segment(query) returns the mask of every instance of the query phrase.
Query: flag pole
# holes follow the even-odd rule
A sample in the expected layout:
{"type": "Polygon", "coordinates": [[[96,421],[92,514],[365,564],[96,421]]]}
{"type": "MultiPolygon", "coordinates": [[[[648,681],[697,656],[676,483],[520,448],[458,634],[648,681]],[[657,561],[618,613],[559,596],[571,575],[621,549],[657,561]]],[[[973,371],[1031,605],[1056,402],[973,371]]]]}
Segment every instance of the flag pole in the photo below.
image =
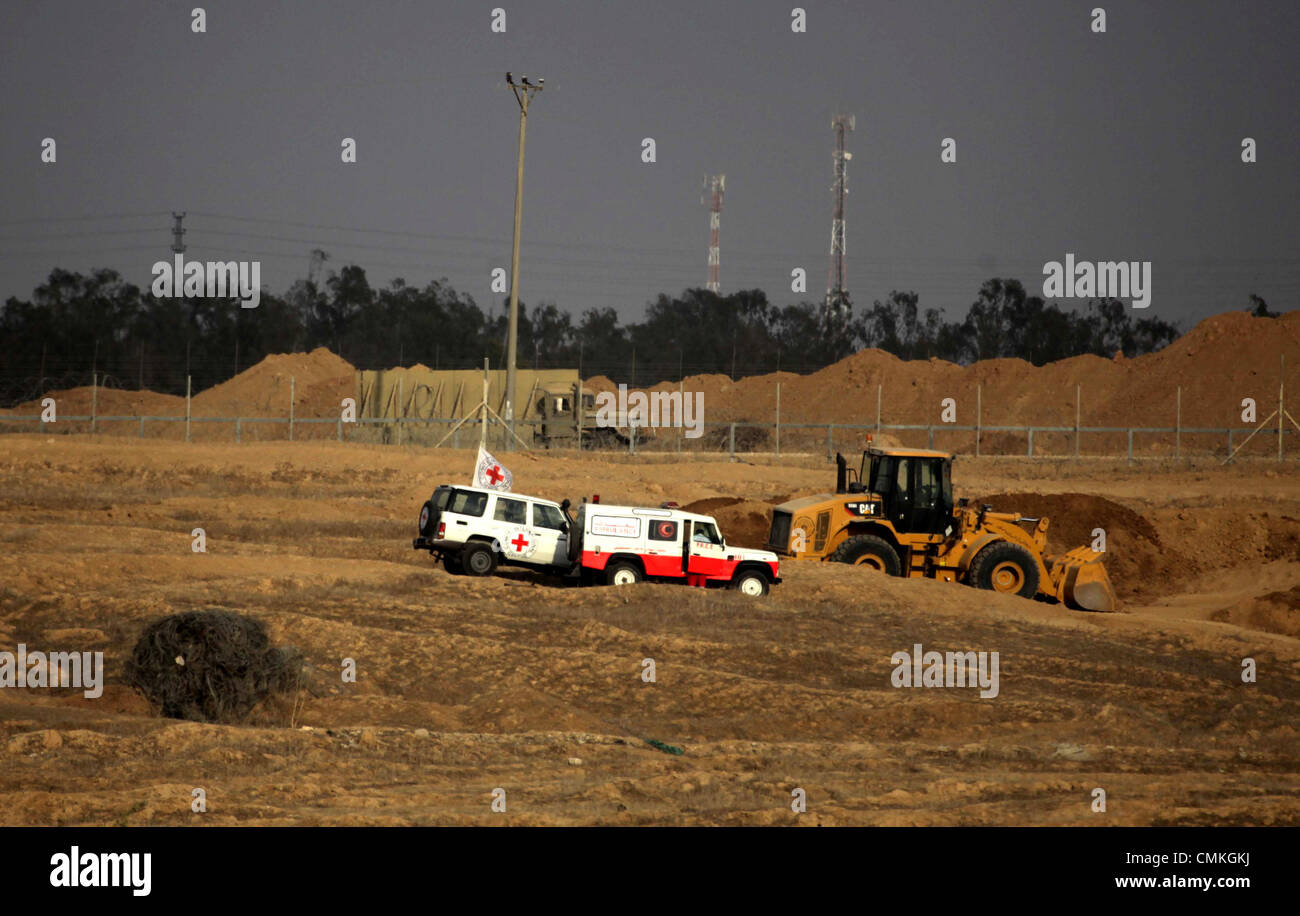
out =
{"type": "Polygon", "coordinates": [[[483,396],[481,418],[481,428],[480,449],[485,449],[487,434],[488,410],[489,384],[489,359],[485,356],[484,361],[483,396]]]}

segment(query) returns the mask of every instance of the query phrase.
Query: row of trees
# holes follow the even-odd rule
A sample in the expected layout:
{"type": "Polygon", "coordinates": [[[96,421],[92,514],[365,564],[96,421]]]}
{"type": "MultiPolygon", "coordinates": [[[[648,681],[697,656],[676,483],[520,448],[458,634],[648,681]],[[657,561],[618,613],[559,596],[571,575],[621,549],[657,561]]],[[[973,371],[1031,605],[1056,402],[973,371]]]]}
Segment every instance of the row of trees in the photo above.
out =
{"type": "MultiPolygon", "coordinates": [[[[259,308],[244,310],[234,300],[155,298],[105,268],[87,275],[56,269],[27,301],[11,296],[0,310],[0,399],[11,402],[37,396],[45,387],[87,383],[92,371],[116,385],[182,393],[189,373],[197,391],[220,382],[271,353],[301,351],[324,345],[362,369],[420,362],[442,368],[476,368],[486,355],[496,366],[504,361],[507,321],[504,304],[486,310],[442,281],[415,288],[398,279],[380,290],[372,287],[363,268],[353,265],[332,274],[322,285],[300,279],[283,296],[263,292],[259,308]]],[[[520,308],[518,353],[521,366],[580,367],[585,377],[603,373],[617,382],[646,385],[704,371],[740,377],[780,369],[804,372],[823,367],[865,347],[879,347],[907,360],[934,357],[961,363],[996,357],[1019,357],[1038,364],[1084,353],[1136,356],[1163,347],[1179,334],[1174,326],[1155,317],[1138,317],[1121,300],[1094,300],[1081,310],[1065,310],[1028,293],[1018,280],[986,280],[963,319],[949,320],[942,310],[921,307],[917,293],[896,291],[856,313],[851,304],[831,319],[819,303],[772,304],[762,290],[745,290],[722,296],[697,288],[655,298],[640,323],[623,324],[612,307],[591,309],[576,318],[552,303],[520,308]]]]}

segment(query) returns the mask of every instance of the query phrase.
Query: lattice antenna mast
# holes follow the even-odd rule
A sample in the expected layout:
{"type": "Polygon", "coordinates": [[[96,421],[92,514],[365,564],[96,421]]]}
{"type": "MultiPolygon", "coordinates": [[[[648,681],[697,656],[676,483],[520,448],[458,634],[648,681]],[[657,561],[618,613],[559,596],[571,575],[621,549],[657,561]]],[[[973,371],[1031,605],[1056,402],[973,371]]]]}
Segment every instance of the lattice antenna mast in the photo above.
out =
{"type": "Polygon", "coordinates": [[[183,220],[186,215],[185,211],[178,213],[172,210],[172,214],[174,221],[172,251],[176,254],[182,254],[187,250],[183,240],[186,231],[183,227],[183,220]]]}
{"type": "Polygon", "coordinates": [[[830,122],[834,133],[833,166],[833,183],[832,188],[834,205],[830,249],[830,262],[826,300],[827,312],[833,315],[842,309],[847,297],[845,267],[845,198],[848,192],[847,183],[847,163],[853,157],[845,148],[846,133],[855,130],[855,116],[835,115],[830,122]]]}
{"type": "Polygon", "coordinates": [[[720,290],[719,276],[720,256],[719,238],[720,232],[720,217],[725,187],[725,174],[714,176],[706,176],[704,183],[704,194],[701,199],[702,204],[706,202],[706,197],[710,208],[710,243],[708,253],[708,277],[706,288],[717,294],[720,290]]]}
{"type": "Polygon", "coordinates": [[[322,248],[313,248],[310,254],[309,267],[307,279],[308,282],[314,284],[320,275],[325,262],[330,257],[322,248]]]}

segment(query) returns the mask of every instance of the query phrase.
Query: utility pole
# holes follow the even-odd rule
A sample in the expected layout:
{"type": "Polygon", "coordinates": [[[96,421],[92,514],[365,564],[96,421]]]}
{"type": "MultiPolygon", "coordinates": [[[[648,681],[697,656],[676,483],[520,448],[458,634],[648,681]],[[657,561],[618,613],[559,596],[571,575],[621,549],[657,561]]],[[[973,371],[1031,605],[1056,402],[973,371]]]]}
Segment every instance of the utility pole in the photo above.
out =
{"type": "MultiPolygon", "coordinates": [[[[174,221],[172,250],[176,259],[180,259],[186,249],[183,239],[184,234],[183,221],[186,213],[171,211],[174,221]]],[[[190,321],[186,329],[186,363],[187,385],[190,374],[190,336],[192,332],[194,312],[194,304],[190,303],[190,321]]],[[[172,278],[178,295],[182,289],[183,275],[172,278]]],[[[189,436],[188,417],[187,419],[187,442],[189,436]]]]}
{"type": "Polygon", "coordinates": [[[845,228],[844,205],[847,192],[847,163],[853,157],[845,148],[845,133],[855,129],[855,116],[835,115],[830,123],[835,135],[835,144],[833,152],[833,186],[834,204],[830,251],[830,263],[826,301],[826,310],[828,323],[844,317],[842,313],[846,300],[844,259],[845,253],[845,228]]]}
{"type": "Polygon", "coordinates": [[[720,291],[719,275],[720,257],[719,237],[720,233],[720,217],[725,187],[725,174],[705,176],[704,189],[700,203],[705,203],[705,195],[707,195],[710,208],[710,241],[708,253],[708,276],[706,288],[716,294],[720,291]]]}
{"type": "Polygon", "coordinates": [[[514,216],[511,281],[509,305],[507,353],[507,371],[505,401],[505,419],[511,434],[507,439],[508,448],[512,449],[515,437],[515,419],[513,407],[516,385],[519,259],[525,148],[526,122],[529,105],[533,93],[542,91],[545,79],[540,79],[533,85],[525,75],[519,85],[515,83],[511,73],[507,72],[506,81],[513,92],[520,107],[520,119],[517,176],[514,216]]]}

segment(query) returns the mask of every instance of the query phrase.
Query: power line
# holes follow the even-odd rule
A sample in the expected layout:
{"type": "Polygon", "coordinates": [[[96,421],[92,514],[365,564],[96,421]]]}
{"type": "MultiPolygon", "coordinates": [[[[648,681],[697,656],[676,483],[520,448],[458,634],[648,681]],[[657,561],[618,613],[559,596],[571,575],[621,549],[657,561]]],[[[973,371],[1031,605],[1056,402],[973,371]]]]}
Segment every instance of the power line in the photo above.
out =
{"type": "Polygon", "coordinates": [[[167,215],[169,211],[147,211],[143,212],[97,215],[33,217],[0,221],[0,226],[15,225],[21,225],[44,222],[91,221],[110,219],[123,219],[153,217],[167,215]]]}

